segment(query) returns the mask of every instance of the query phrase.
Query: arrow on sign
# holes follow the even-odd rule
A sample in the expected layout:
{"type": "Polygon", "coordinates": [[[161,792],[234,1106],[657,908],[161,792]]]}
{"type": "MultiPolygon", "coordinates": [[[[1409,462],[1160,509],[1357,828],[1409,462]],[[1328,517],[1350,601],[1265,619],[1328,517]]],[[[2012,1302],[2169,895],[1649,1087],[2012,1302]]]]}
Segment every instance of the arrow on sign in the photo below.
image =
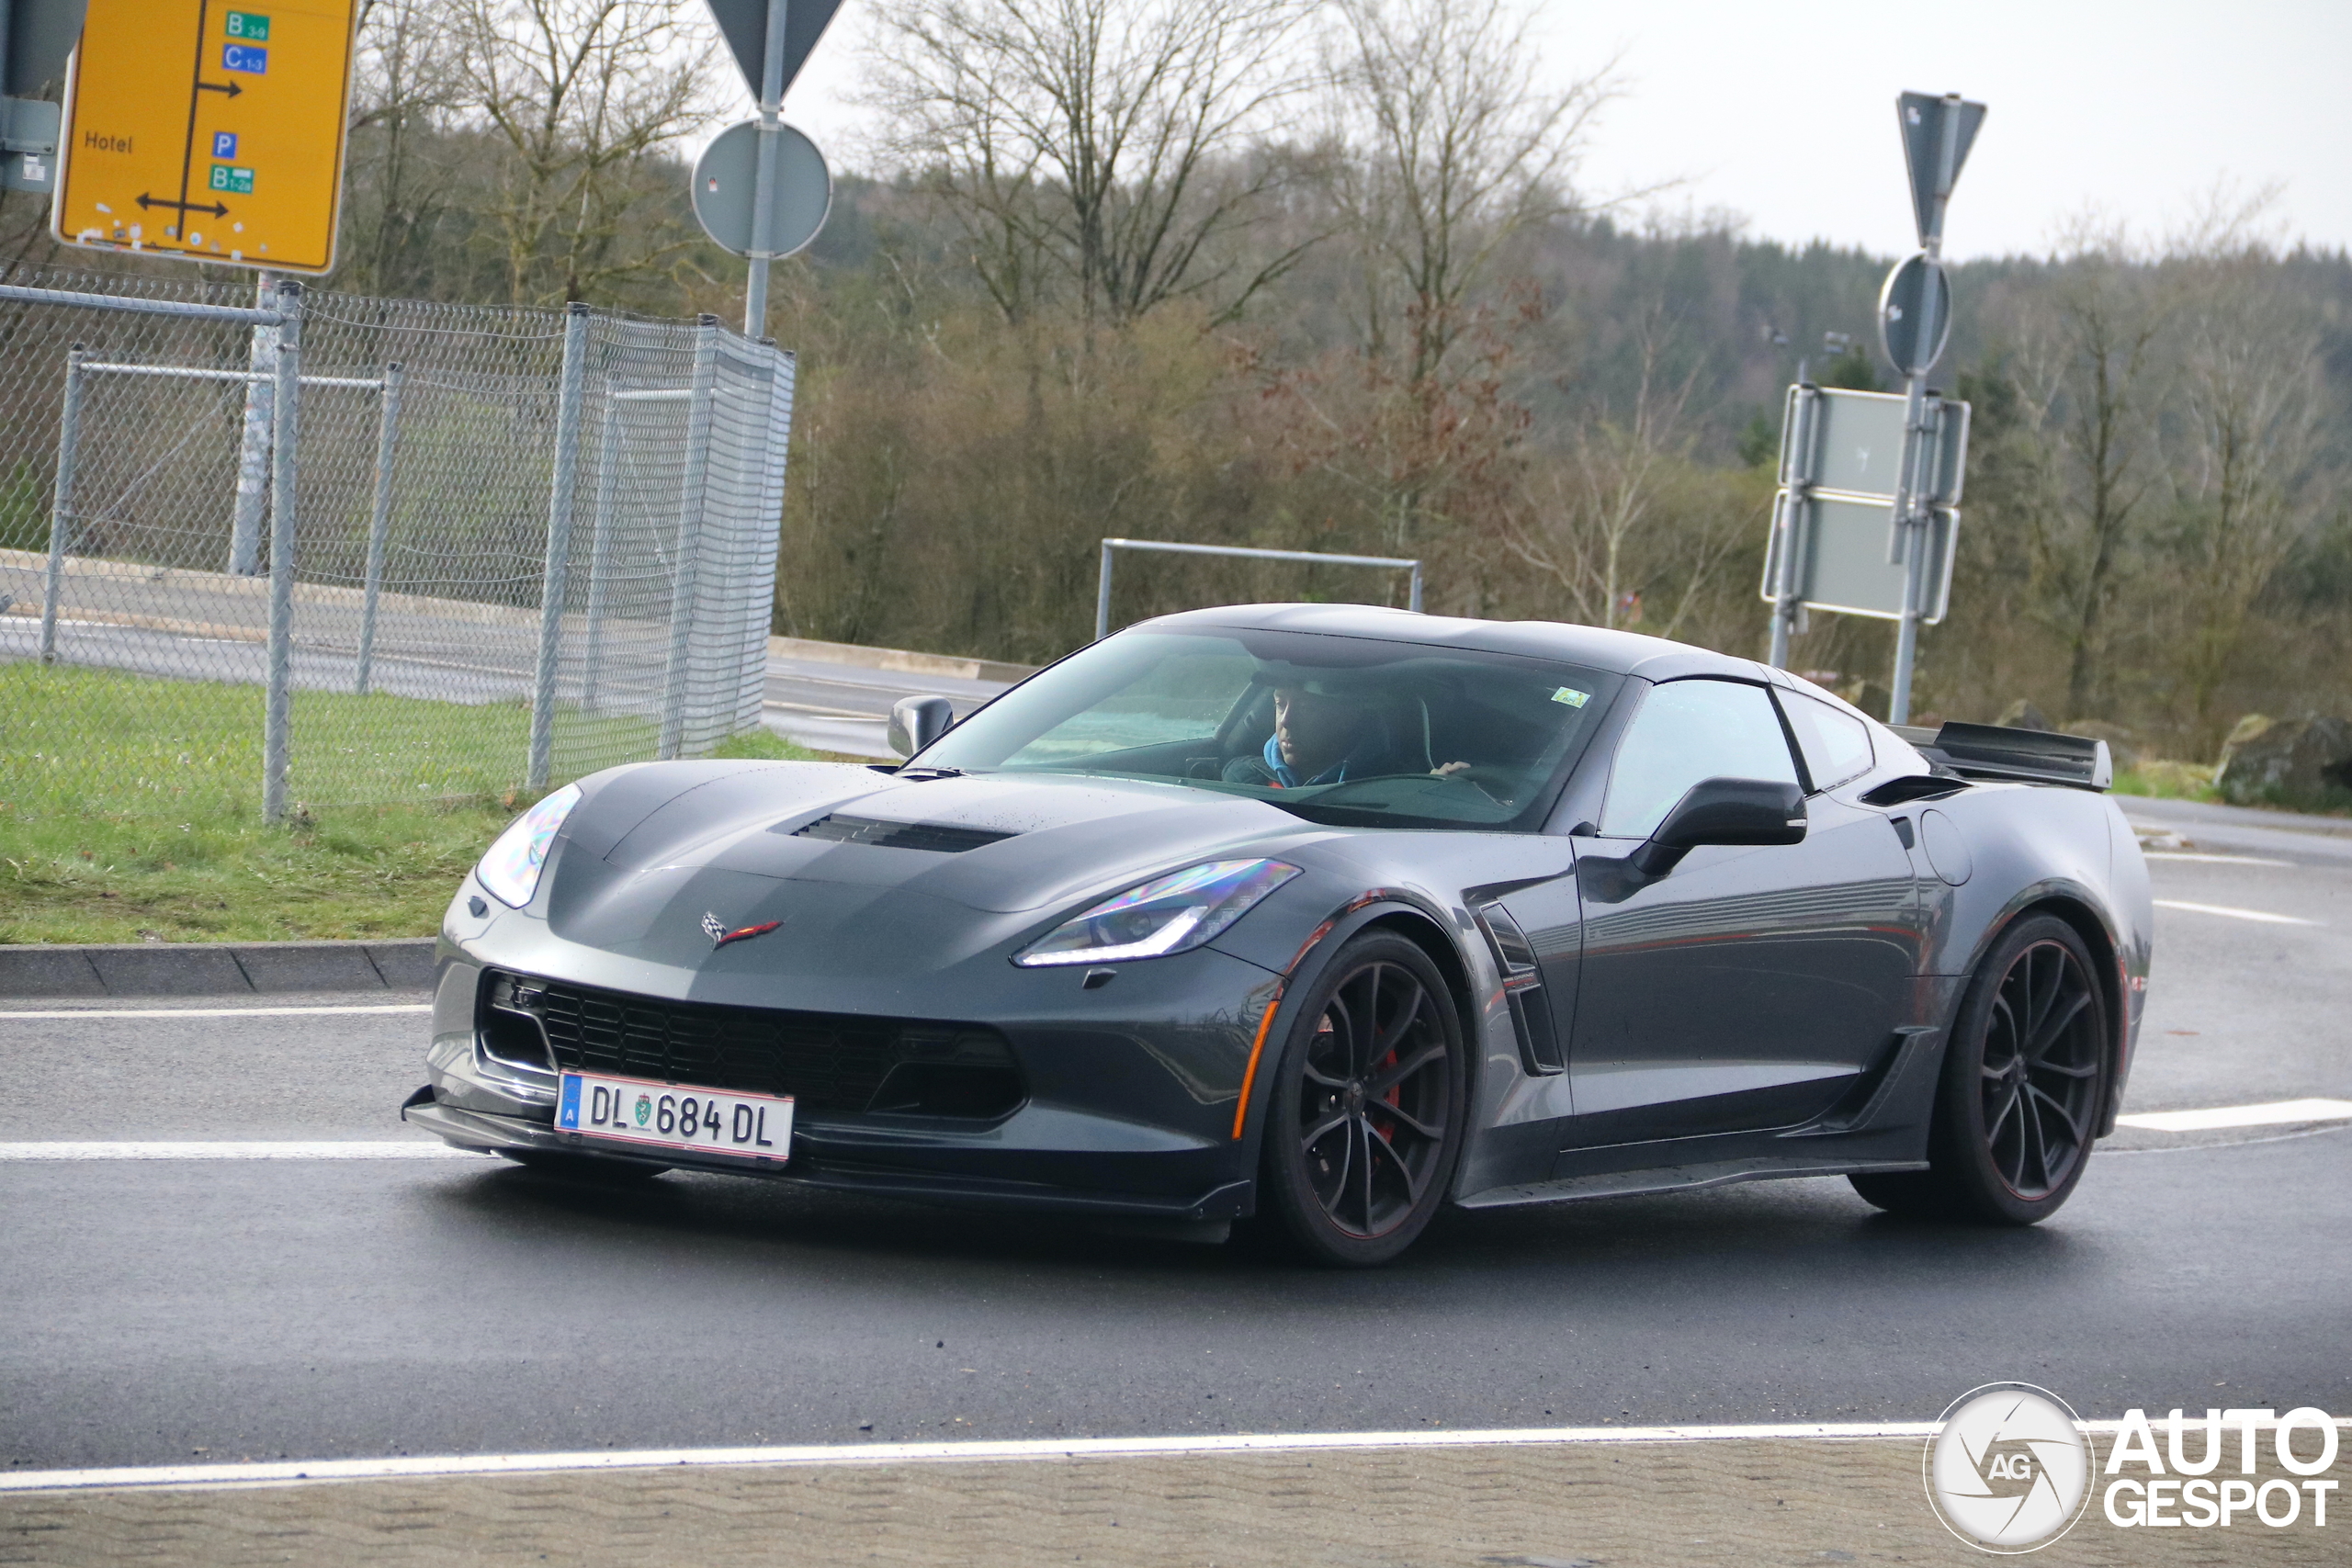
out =
{"type": "Polygon", "coordinates": [[[166,198],[160,198],[142,193],[136,200],[141,209],[160,208],[173,209],[185,212],[203,212],[218,217],[225,216],[230,209],[223,203],[201,204],[166,198]]]}
{"type": "Polygon", "coordinates": [[[224,94],[232,98],[241,95],[243,88],[235,84],[219,85],[198,81],[196,85],[198,91],[212,91],[224,94]]]}

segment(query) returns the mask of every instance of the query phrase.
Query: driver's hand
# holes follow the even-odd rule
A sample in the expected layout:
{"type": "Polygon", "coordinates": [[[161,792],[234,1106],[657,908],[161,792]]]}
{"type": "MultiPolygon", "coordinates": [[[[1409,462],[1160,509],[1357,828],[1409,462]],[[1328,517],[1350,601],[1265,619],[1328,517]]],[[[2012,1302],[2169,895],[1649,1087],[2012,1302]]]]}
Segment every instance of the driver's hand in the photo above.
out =
{"type": "Polygon", "coordinates": [[[1430,776],[1441,777],[1449,777],[1465,773],[1473,766],[1468,761],[1457,761],[1439,766],[1431,771],[1430,776]]]}

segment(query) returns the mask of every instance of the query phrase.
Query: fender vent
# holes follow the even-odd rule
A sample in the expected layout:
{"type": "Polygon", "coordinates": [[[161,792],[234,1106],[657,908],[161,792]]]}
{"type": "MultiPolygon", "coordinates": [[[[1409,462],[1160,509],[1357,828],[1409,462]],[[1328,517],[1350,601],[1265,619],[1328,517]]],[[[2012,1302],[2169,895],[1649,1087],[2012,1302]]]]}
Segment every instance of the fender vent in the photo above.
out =
{"type": "Polygon", "coordinates": [[[961,852],[1016,836],[1014,832],[941,824],[904,823],[831,813],[798,829],[795,835],[827,840],[873,844],[877,846],[952,853],[961,852]]]}

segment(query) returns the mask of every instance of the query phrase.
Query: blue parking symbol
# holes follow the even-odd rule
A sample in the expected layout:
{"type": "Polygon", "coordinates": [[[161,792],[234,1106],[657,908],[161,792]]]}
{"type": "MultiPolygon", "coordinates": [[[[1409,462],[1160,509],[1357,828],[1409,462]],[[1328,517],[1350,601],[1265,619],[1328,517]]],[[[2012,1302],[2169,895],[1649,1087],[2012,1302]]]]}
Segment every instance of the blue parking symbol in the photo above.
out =
{"type": "Polygon", "coordinates": [[[230,44],[223,47],[222,64],[227,71],[255,74],[266,73],[267,52],[266,49],[244,45],[230,44]]]}
{"type": "Polygon", "coordinates": [[[214,132],[212,141],[212,156],[217,159],[231,159],[236,155],[238,138],[235,133],[224,132],[214,132]]]}

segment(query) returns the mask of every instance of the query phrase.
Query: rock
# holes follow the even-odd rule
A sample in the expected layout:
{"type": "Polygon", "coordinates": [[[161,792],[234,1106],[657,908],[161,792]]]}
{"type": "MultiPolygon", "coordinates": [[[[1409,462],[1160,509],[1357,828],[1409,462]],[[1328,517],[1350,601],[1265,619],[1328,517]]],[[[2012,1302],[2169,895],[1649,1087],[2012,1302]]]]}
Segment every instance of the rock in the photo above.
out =
{"type": "Polygon", "coordinates": [[[2352,720],[2329,716],[2283,720],[2250,714],[2233,728],[2224,746],[2214,785],[2225,798],[2236,803],[2321,806],[2352,793],[2352,720]]]}
{"type": "Polygon", "coordinates": [[[2052,731],[2053,727],[2040,708],[2029,699],[2019,698],[2009,705],[1996,722],[2003,727],[2040,731],[2052,731]]]}
{"type": "Polygon", "coordinates": [[[2107,742],[2115,770],[2120,773],[2135,768],[2142,754],[2130,731],[2120,726],[2094,719],[2075,719],[2068,722],[2064,728],[2067,733],[2107,742]]]}

